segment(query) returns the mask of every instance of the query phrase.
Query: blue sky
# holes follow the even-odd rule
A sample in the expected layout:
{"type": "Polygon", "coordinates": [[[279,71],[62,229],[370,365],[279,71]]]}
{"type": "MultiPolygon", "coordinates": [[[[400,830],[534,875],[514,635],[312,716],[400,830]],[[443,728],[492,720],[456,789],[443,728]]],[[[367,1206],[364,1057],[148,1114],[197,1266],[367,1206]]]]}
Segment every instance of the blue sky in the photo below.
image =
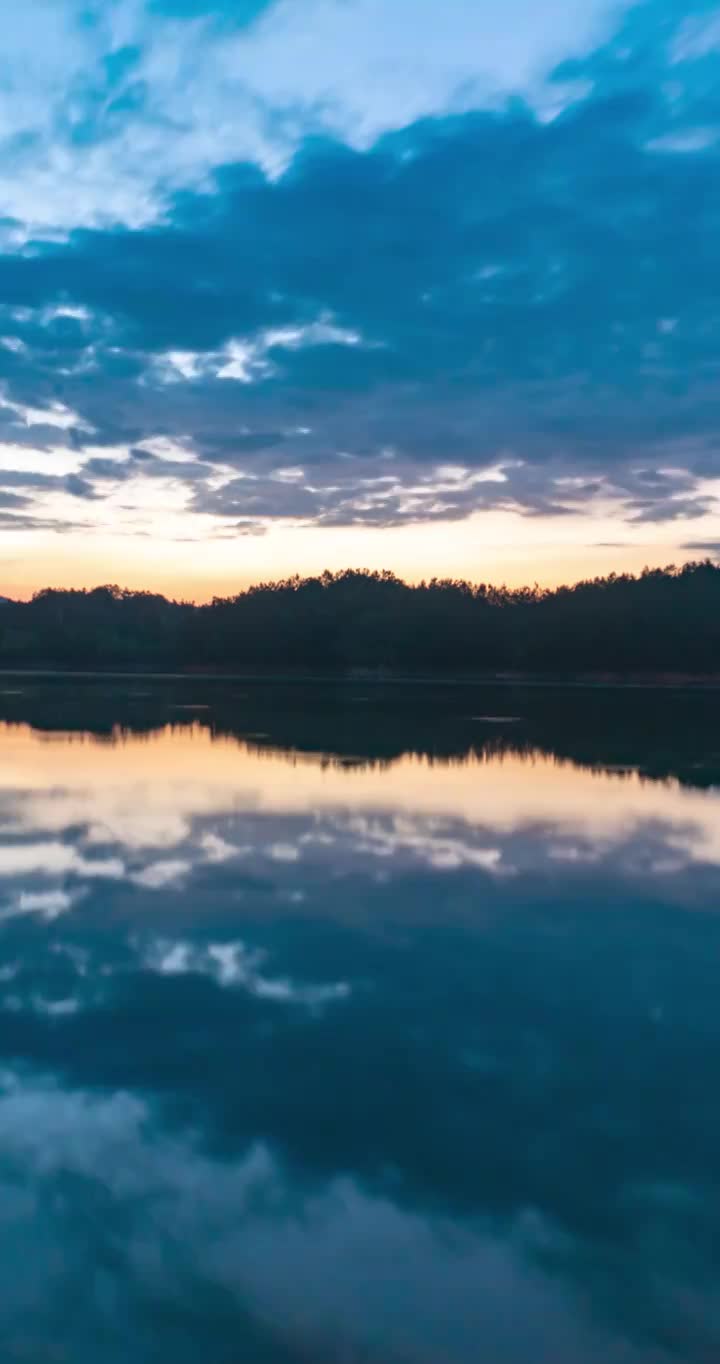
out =
{"type": "Polygon", "coordinates": [[[201,597],[271,574],[361,563],[405,572],[551,582],[592,572],[695,557],[720,547],[720,270],[720,6],[695,1],[453,0],[119,0],[30,0],[8,17],[0,62],[0,588],[22,594],[46,582],[89,583],[108,578],[201,597]]]}

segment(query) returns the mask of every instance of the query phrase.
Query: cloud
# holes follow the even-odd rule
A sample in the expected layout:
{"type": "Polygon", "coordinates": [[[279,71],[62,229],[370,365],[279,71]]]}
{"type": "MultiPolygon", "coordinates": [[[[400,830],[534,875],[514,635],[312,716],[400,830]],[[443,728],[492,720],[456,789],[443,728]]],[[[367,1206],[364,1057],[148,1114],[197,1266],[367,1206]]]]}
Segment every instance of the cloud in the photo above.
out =
{"type": "Polygon", "coordinates": [[[0,911],[0,918],[10,918],[17,915],[36,914],[48,919],[53,919],[69,910],[77,900],[78,896],[74,896],[63,890],[57,890],[34,892],[22,892],[11,904],[0,911]]]}
{"type": "Polygon", "coordinates": [[[131,878],[135,884],[142,888],[153,889],[164,889],[168,887],[178,885],[191,869],[190,863],[180,859],[169,859],[152,863],[140,871],[133,873],[131,878]]]}
{"type": "MultiPolygon", "coordinates": [[[[716,151],[707,140],[682,153],[678,141],[720,122],[711,76],[720,55],[705,37],[706,9],[689,5],[682,17],[661,0],[639,5],[560,5],[554,18],[519,0],[494,17],[488,7],[452,0],[439,26],[434,2],[399,3],[375,25],[378,0],[312,0],[312,22],[298,0],[278,0],[267,8],[119,3],[84,25],[70,2],[53,21],[57,54],[34,54],[39,83],[59,91],[62,53],[70,90],[44,130],[72,158],[76,145],[106,209],[90,211],[75,183],[76,215],[39,229],[27,204],[13,205],[22,240],[8,236],[0,262],[0,378],[5,384],[4,430],[17,447],[76,454],[77,464],[57,487],[97,518],[129,482],[149,508],[159,483],[173,483],[180,511],[210,535],[259,534],[274,517],[317,526],[398,526],[409,522],[459,519],[491,508],[553,518],[593,509],[649,527],[717,513],[715,493],[704,486],[717,464],[717,292],[714,287],[716,151]],[[102,169],[111,155],[116,182],[132,189],[134,207],[113,211],[102,169]],[[177,455],[159,459],[147,446],[164,439],[177,455]],[[502,470],[499,482],[472,481],[486,469],[502,470]],[[446,467],[465,471],[449,487],[446,467]]],[[[27,504],[6,522],[29,528],[69,523],[67,507],[27,504]]]]}
{"type": "Polygon", "coordinates": [[[556,60],[582,53],[606,32],[617,6],[608,0],[546,0],[543,22],[530,0],[510,0],[502,17],[467,0],[447,0],[441,26],[433,0],[397,0],[390,13],[376,0],[232,0],[120,0],[112,5],[80,0],[36,0],[31,18],[17,13],[8,29],[4,49],[7,74],[0,104],[4,130],[4,166],[0,181],[0,211],[14,221],[20,242],[32,223],[50,230],[115,221],[134,227],[158,217],[170,190],[201,185],[219,163],[248,158],[272,170],[286,165],[307,135],[324,131],[362,145],[417,118],[524,94],[546,103],[545,85],[556,60]]]}
{"type": "MultiPolygon", "coordinates": [[[[383,1357],[389,1335],[408,1360],[441,1357],[449,1364],[472,1364],[478,1341],[509,1364],[521,1364],[536,1350],[562,1364],[601,1364],[610,1357],[637,1364],[648,1358],[645,1340],[631,1341],[625,1323],[606,1325],[599,1340],[596,1325],[584,1318],[551,1264],[540,1267],[530,1257],[539,1245],[565,1268],[583,1255],[540,1219],[524,1218],[508,1230],[480,1220],[459,1232],[447,1218],[406,1208],[349,1175],[333,1179],[307,1178],[260,1140],[232,1159],[201,1151],[187,1138],[173,1139],[160,1125],[153,1104],[128,1095],[99,1095],[61,1086],[42,1076],[6,1074],[0,1097],[3,1217],[0,1236],[5,1268],[0,1324],[10,1352],[35,1356],[51,1353],[59,1332],[77,1364],[90,1364],[100,1338],[108,1364],[120,1364],[129,1337],[140,1351],[159,1349],[179,1364],[193,1364],[222,1319],[221,1361],[250,1358],[258,1364],[301,1364],[309,1358],[383,1357]],[[67,1314],[66,1305],[83,1286],[83,1312],[67,1314]]],[[[700,1342],[710,1305],[701,1298],[700,1342]]],[[[695,1205],[678,1190],[678,1200],[696,1218],[695,1205]]],[[[603,1299],[618,1287],[612,1278],[603,1299]]]]}
{"type": "MultiPolygon", "coordinates": [[[[333,495],[332,467],[344,478],[340,455],[349,454],[378,476],[377,461],[389,453],[396,466],[453,462],[475,469],[508,451],[531,468],[555,463],[558,477],[579,470],[624,495],[631,491],[633,454],[658,446],[658,427],[672,420],[674,440],[711,438],[717,416],[715,401],[698,399],[693,345],[714,305],[704,274],[694,273],[707,199],[703,176],[687,187],[683,170],[639,150],[635,141],[644,106],[593,97],[548,126],[525,114],[471,115],[416,127],[363,154],[331,143],[308,148],[282,180],[272,183],[246,166],[224,171],[216,194],[179,202],[169,224],[133,233],[85,232],[23,260],[0,259],[0,298],[38,309],[62,295],[113,321],[113,340],[138,360],[139,371],[123,377],[97,351],[93,372],[68,376],[67,396],[82,420],[119,443],[156,435],[190,439],[201,458],[199,467],[147,471],[202,482],[211,463],[272,468],[317,466],[331,523],[423,519],[412,499],[385,518],[359,499],[333,495]],[[247,383],[221,382],[226,349],[237,335],[265,353],[270,367],[247,383]],[[170,390],[151,378],[154,352],[187,351],[205,358],[197,376],[180,374],[170,390]],[[623,219],[627,183],[640,178],[651,209],[641,239],[623,219]],[[323,316],[359,343],[313,338],[312,329],[323,316]],[[658,332],[658,317],[682,313],[677,331],[658,332]],[[637,267],[640,252],[657,260],[650,282],[637,267]],[[643,391],[642,412],[627,396],[633,384],[643,391]],[[562,208],[570,184],[581,212],[562,208]],[[649,344],[660,351],[652,366],[644,358],[649,344]],[[309,332],[308,345],[295,345],[297,330],[309,332]],[[610,192],[617,194],[613,215],[607,217],[610,192]],[[481,277],[489,259],[496,272],[481,277]],[[682,379],[688,397],[674,393],[682,379]]],[[[234,516],[286,514],[322,518],[322,506],[306,486],[277,482],[258,492],[236,484],[200,497],[197,509],[234,516]]],[[[564,510],[565,500],[547,475],[530,495],[517,474],[521,503],[540,513],[564,510]]],[[[649,489],[638,519],[669,519],[703,504],[679,503],[649,489]]],[[[458,508],[459,515],[498,501],[497,490],[479,489],[458,508]]],[[[33,360],[11,356],[16,385],[37,380],[33,360]]],[[[88,476],[111,476],[108,463],[89,463],[88,476]]],[[[70,489],[89,496],[88,478],[70,489]]]]}
{"type": "Polygon", "coordinates": [[[215,864],[222,863],[233,858],[245,855],[250,850],[230,843],[220,835],[210,830],[203,834],[200,839],[200,846],[204,855],[209,862],[215,864]]]}
{"type": "MultiPolygon", "coordinates": [[[[718,1113],[703,1100],[717,1047],[714,968],[719,929],[712,912],[687,920],[688,904],[652,899],[653,935],[646,934],[650,901],[627,890],[624,869],[615,858],[544,877],[530,860],[524,879],[478,878],[472,867],[420,878],[395,857],[387,885],[368,878],[368,868],[342,880],[323,874],[299,923],[290,910],[269,922],[267,888],[256,882],[238,940],[237,878],[217,879],[201,905],[192,890],[162,934],[135,914],[86,914],[78,925],[14,923],[11,959],[23,962],[21,976],[2,984],[17,1003],[3,1015],[3,1054],[19,1075],[0,1079],[4,1228],[29,1247],[26,1266],[3,1285],[3,1339],[27,1324],[27,1298],[49,1304],[50,1264],[86,1283],[88,1262],[106,1265],[101,1291],[85,1294],[85,1320],[116,1321],[112,1306],[123,1303],[121,1339],[172,1320],[157,1304],[193,1301],[173,1358],[196,1358],[202,1330],[217,1314],[216,1287],[237,1303],[258,1283],[248,1266],[265,1266],[287,1312],[310,1247],[348,1272],[326,1278],[312,1260],[313,1320],[335,1340],[355,1314],[335,1284],[363,1285],[358,1318],[367,1322],[367,1293],[388,1285],[391,1264],[402,1264],[406,1291],[437,1283],[449,1253],[447,1292],[427,1292],[429,1322],[450,1341],[451,1290],[460,1304],[485,1304],[494,1320],[495,1280],[462,1263],[480,1237],[513,1252],[547,1300],[546,1276],[562,1299],[592,1303],[592,1334],[603,1325],[597,1358],[607,1359],[608,1332],[628,1344],[621,1357],[646,1359],[668,1333],[712,1348],[717,1338],[713,1241],[718,1113]],[[318,1206],[339,1198],[337,1227],[326,1248],[318,1206]],[[386,1213],[366,1227],[359,1204],[367,1199],[386,1213]],[[13,1216],[17,1197],[30,1195],[35,1215],[13,1216]],[[667,1107],[666,1094],[678,1082],[688,1102],[667,1107]],[[291,1256],[285,1236],[290,1224],[301,1242],[291,1256]],[[609,926],[608,902],[623,908],[609,926]],[[75,956],[52,950],[68,940],[75,956]]],[[[456,1359],[468,1364],[487,1335],[463,1318],[456,1359]]],[[[241,1320],[225,1314],[228,1359],[243,1355],[241,1320]]],[[[692,883],[705,909],[716,904],[716,878],[692,883]]],[[[402,1302],[409,1344],[428,1343],[402,1302]]],[[[563,1336],[567,1362],[594,1357],[563,1336]]],[[[537,836],[556,851],[556,821],[537,836]]]]}
{"type": "Polygon", "coordinates": [[[340,135],[352,145],[370,145],[384,132],[408,125],[421,117],[463,107],[483,107],[517,93],[543,100],[542,85],[558,61],[569,54],[581,53],[604,37],[618,7],[601,0],[546,0],[542,12],[528,0],[510,0],[502,12],[464,0],[447,0],[440,24],[435,0],[397,0],[390,10],[381,0],[310,0],[310,5],[283,0],[267,10],[262,22],[238,48],[238,55],[246,54],[251,65],[250,88],[269,108],[292,109],[300,119],[312,111],[317,127],[340,135]]]}
{"type": "Polygon", "coordinates": [[[720,540],[698,541],[691,540],[684,543],[681,547],[686,550],[695,551],[715,555],[720,554],[720,540]]]}
{"type": "Polygon", "coordinates": [[[124,865],[118,858],[96,859],[87,859],[75,848],[59,842],[37,843],[0,844],[0,879],[29,874],[45,877],[62,874],[73,873],[83,876],[116,879],[124,876],[124,865]]]}
{"type": "MultiPolygon", "coordinates": [[[[694,763],[707,751],[709,700],[693,696],[682,724],[671,727],[657,781],[636,771],[655,760],[657,717],[628,697],[625,719],[596,695],[591,726],[547,698],[526,698],[522,724],[482,726],[466,764],[457,717],[406,715],[398,698],[396,724],[375,716],[360,727],[321,703],[303,707],[300,761],[287,715],[267,696],[217,697],[201,726],[167,728],[167,695],[137,712],[145,732],[108,740],[102,715],[117,719],[116,700],[99,697],[91,720],[106,737],[66,746],[16,723],[7,734],[2,820],[15,819],[13,849],[40,835],[33,853],[11,863],[31,904],[2,924],[2,1055],[23,1073],[10,1104],[7,1078],[0,1076],[0,1164],[84,1238],[85,1256],[116,1267],[125,1286],[131,1225],[140,1228],[141,1262],[168,1263],[158,1248],[170,1226],[175,1245],[208,1248],[202,1283],[237,1283],[237,1246],[220,1261],[218,1223],[190,1236],[181,1187],[201,1205],[200,1169],[209,1166],[212,1206],[236,1226],[246,1204],[229,1201],[225,1178],[262,1145],[267,1166],[285,1171],[290,1185],[254,1190],[278,1284],[278,1218],[306,1225],[306,1199],[341,1180],[392,1206],[394,1217],[412,1225],[407,1255],[440,1219],[443,1243],[461,1248],[482,1229],[506,1244],[520,1230],[522,1262],[593,1306],[605,1325],[649,1352],[670,1320],[676,1340],[691,1329],[714,1345],[713,1183],[720,1117],[705,1098],[716,1045],[718,811],[711,794],[666,778],[686,768],[702,784],[715,769],[694,763]],[[106,858],[120,851],[129,874],[111,884],[88,884],[82,911],[37,922],[54,905],[26,882],[33,866],[47,863],[53,876],[73,876],[90,826],[106,858]],[[166,859],[194,863],[180,884],[155,885],[140,916],[133,870],[147,866],[131,816],[141,805],[154,842],[178,849],[166,859]],[[143,1199],[135,1136],[167,1180],[179,1148],[192,1149],[193,1168],[143,1199]],[[302,862],[272,864],[264,852],[277,844],[302,848],[302,862]],[[87,1226],[106,1229],[115,1258],[88,1249],[87,1226]],[[48,1112],[31,1076],[43,1070],[56,1076],[48,1112]],[[223,738],[224,723],[257,731],[252,748],[223,738]],[[384,758],[381,766],[328,762],[328,753],[384,758]],[[41,833],[49,821],[65,830],[65,857],[41,833]],[[224,854],[232,845],[254,849],[240,867],[224,854]],[[687,1102],[668,1107],[665,1095],[680,1082],[687,1102]],[[561,760],[567,745],[583,754],[584,768],[561,760]],[[601,772],[610,755],[633,770],[601,772]],[[543,757],[532,741],[544,729],[550,736],[543,757]],[[447,735],[455,761],[441,762],[447,735]]],[[[14,716],[39,722],[41,703],[31,688],[14,716]]],[[[41,1215],[14,1217],[4,1188],[5,1221],[37,1233],[41,1215]]],[[[155,1308],[178,1278],[175,1261],[150,1300],[155,1308]]],[[[351,1237],[353,1197],[346,1188],[340,1231],[351,1237]]],[[[263,1228],[253,1225],[245,1237],[256,1261],[263,1228]]],[[[89,718],[79,701],[68,716],[84,730],[89,718]]],[[[189,1357],[198,1353],[189,1328],[180,1333],[189,1357]]],[[[194,1323],[206,1320],[197,1283],[194,1323]]],[[[87,1308],[118,1300],[103,1289],[87,1308]]],[[[44,1261],[27,1256],[42,1283],[44,1261]]],[[[475,1335],[461,1362],[477,1356],[475,1335]]],[[[17,1302],[6,1282],[2,1305],[17,1302]]],[[[437,1252],[428,1270],[437,1288],[437,1252]]],[[[463,1280],[461,1300],[477,1299],[463,1280]]]]}
{"type": "Polygon", "coordinates": [[[189,974],[206,975],[222,987],[241,988],[258,999],[282,1004],[299,1005],[315,1009],[350,997],[351,987],[345,982],[334,982],[323,984],[309,984],[292,981],[286,978],[269,976],[261,970],[267,954],[249,950],[243,942],[211,943],[203,950],[186,941],[175,942],[157,941],[147,946],[143,959],[144,968],[163,975],[178,976],[189,974]]]}
{"type": "Polygon", "coordinates": [[[9,219],[8,237],[22,242],[33,223],[51,231],[111,221],[134,227],[160,216],[169,191],[201,185],[221,161],[253,160],[273,170],[286,165],[307,134],[324,130],[363,143],[422,116],[522,93],[546,103],[545,87],[554,61],[580,53],[608,29],[617,6],[609,0],[547,0],[544,24],[528,0],[509,0],[509,12],[499,21],[485,5],[449,0],[439,27],[433,0],[398,0],[390,15],[374,0],[281,0],[224,0],[119,0],[99,5],[96,0],[34,0],[32,15],[15,15],[4,42],[8,72],[0,102],[4,131],[4,161],[0,184],[0,212],[9,219]],[[37,43],[38,25],[46,41],[37,43]]]}
{"type": "Polygon", "coordinates": [[[635,510],[630,520],[637,523],[658,522],[666,522],[703,517],[714,510],[716,506],[716,499],[700,497],[686,498],[674,498],[636,501],[630,504],[635,510]]]}

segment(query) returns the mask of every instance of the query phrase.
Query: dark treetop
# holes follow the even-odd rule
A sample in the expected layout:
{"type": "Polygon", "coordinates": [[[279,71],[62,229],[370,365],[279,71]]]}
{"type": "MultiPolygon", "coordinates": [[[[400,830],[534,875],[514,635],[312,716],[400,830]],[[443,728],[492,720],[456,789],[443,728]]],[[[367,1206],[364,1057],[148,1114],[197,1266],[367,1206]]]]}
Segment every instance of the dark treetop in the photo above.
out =
{"type": "Polygon", "coordinates": [[[217,598],[207,605],[170,601],[160,595],[105,586],[88,591],[43,590],[26,603],[4,601],[0,606],[0,667],[33,666],[87,667],[148,666],[164,669],[281,669],[330,672],[355,668],[389,669],[404,674],[517,671],[537,674],[612,673],[720,675],[720,565],[705,561],[659,570],[646,570],[638,577],[615,574],[555,589],[494,587],[457,580],[431,580],[412,587],[389,572],[346,571],[260,584],[233,597],[217,598]]]}

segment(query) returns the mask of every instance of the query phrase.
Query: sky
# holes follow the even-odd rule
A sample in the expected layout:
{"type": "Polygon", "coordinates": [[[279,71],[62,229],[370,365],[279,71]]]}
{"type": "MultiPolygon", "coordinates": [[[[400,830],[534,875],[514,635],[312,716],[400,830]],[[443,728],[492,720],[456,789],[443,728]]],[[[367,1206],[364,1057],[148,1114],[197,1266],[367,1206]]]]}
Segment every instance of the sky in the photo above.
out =
{"type": "Polygon", "coordinates": [[[715,555],[720,545],[720,7],[700,0],[349,0],[27,0],[6,15],[0,59],[0,594],[22,597],[42,587],[117,583],[203,600],[263,579],[351,566],[389,568],[413,580],[436,575],[543,584],[715,555]]]}

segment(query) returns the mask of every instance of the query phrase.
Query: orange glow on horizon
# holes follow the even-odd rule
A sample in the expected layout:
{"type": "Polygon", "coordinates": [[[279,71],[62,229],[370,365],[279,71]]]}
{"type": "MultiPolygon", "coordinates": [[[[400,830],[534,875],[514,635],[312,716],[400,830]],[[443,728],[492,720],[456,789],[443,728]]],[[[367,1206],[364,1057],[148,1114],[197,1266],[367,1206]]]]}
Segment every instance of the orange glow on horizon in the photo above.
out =
{"type": "Polygon", "coordinates": [[[271,529],[266,536],[217,541],[184,543],[123,536],[64,537],[60,535],[17,536],[17,547],[7,541],[0,557],[0,595],[25,601],[41,588],[90,588],[111,582],[130,589],[159,592],[170,598],[207,602],[215,596],[231,596],[258,582],[281,579],[296,573],[306,577],[347,568],[389,569],[411,584],[434,577],[446,577],[518,587],[532,583],[551,588],[615,571],[638,573],[646,566],[657,568],[705,557],[675,541],[591,544],[586,538],[597,529],[587,523],[573,526],[574,536],[550,540],[547,527],[534,522],[521,535],[516,527],[502,527],[506,538],[483,536],[483,524],[474,519],[455,525],[411,526],[392,531],[323,531],[271,529]]]}

